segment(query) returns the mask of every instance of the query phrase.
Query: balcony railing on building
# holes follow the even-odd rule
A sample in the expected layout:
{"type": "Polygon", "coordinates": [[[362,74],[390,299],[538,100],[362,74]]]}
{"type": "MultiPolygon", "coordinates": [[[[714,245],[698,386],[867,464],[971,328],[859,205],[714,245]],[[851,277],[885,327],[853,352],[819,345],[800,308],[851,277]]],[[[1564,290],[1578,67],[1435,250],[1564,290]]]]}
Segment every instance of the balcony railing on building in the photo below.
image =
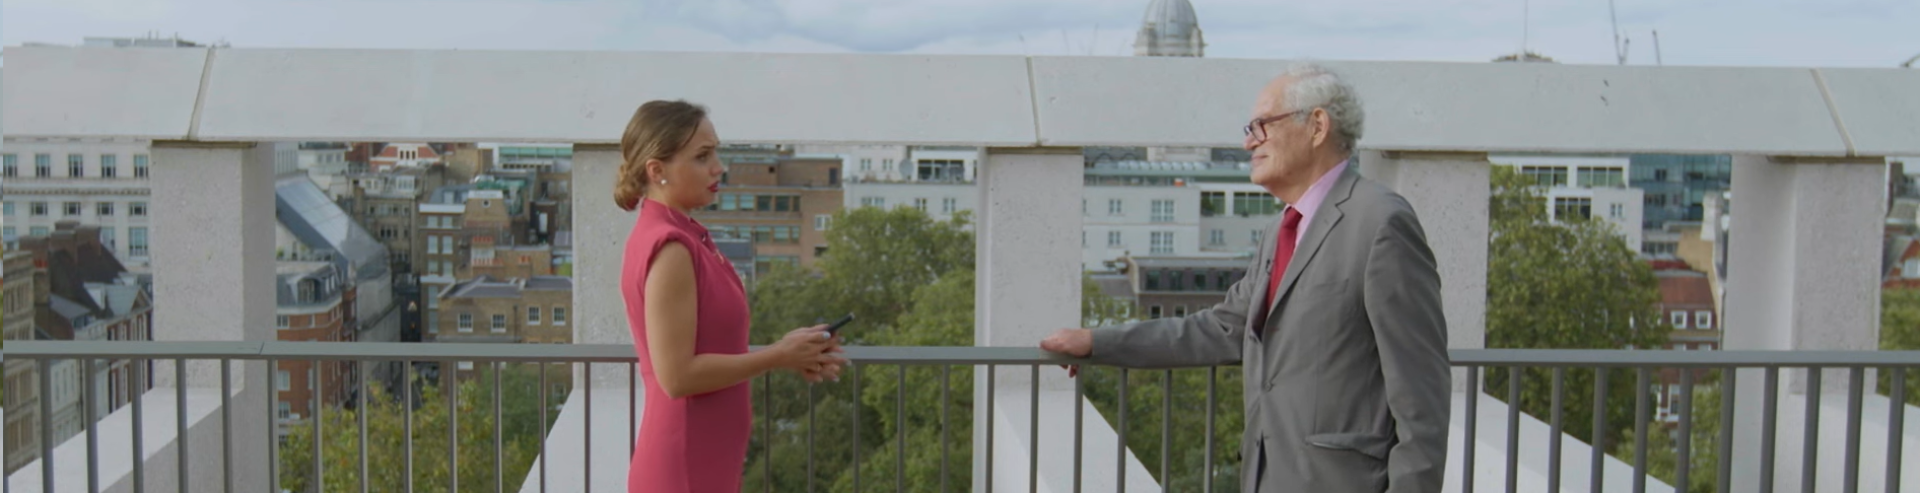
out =
{"type": "MultiPolygon", "coordinates": [[[[578,435],[579,447],[550,448],[538,454],[550,489],[572,492],[621,483],[622,445],[589,425],[632,408],[631,347],[614,268],[576,270],[574,347],[496,344],[433,355],[425,345],[281,346],[272,341],[272,227],[273,211],[270,141],[534,142],[571,144],[575,251],[579,265],[613,265],[632,217],[605,200],[617,175],[619,130],[636,101],[683,98],[708,104],[729,141],[799,144],[929,144],[985,147],[977,166],[977,348],[861,348],[859,378],[876,386],[890,377],[885,366],[1004,369],[975,377],[973,418],[945,421],[982,425],[963,441],[981,444],[965,477],[981,488],[1113,491],[1153,489],[1156,468],[1225,487],[1226,458],[1148,466],[1131,426],[1110,426],[1086,379],[1068,381],[1030,347],[1048,332],[1077,322],[1080,261],[1081,199],[1089,186],[1147,184],[1146,169],[1089,181],[1084,147],[1117,145],[1190,149],[1236,147],[1251,98],[1281,64],[1262,60],[1053,57],[952,57],[227,49],[123,50],[11,46],[0,94],[7,139],[129,139],[153,142],[151,242],[156,299],[155,339],[204,348],[152,345],[123,349],[20,342],[6,357],[152,359],[155,390],[96,422],[83,440],[41,444],[44,459],[8,477],[11,489],[100,483],[169,489],[183,480],[196,492],[269,490],[276,442],[237,430],[272,430],[270,360],[408,361],[568,361],[579,367],[546,441],[578,435]],[[710,75],[661,79],[661,72],[710,75]]],[[[1445,308],[1458,369],[1450,489],[1536,491],[1600,477],[1605,489],[1660,489],[1637,450],[1629,465],[1566,439],[1567,419],[1525,418],[1493,396],[1607,366],[1634,383],[1636,441],[1652,439],[1651,374],[1657,368],[1747,368],[1721,377],[1733,447],[1713,473],[1732,491],[1754,491],[1767,482],[1818,490],[1889,489],[1907,464],[1904,396],[1865,392],[1866,379],[1906,379],[1913,355],[1874,350],[1882,197],[1886,156],[1920,155],[1920,113],[1920,72],[1885,70],[1328,62],[1351,79],[1368,103],[1368,128],[1356,157],[1362,173],[1402,194],[1419,211],[1447,290],[1445,308]],[[1742,240],[1727,247],[1726,353],[1615,352],[1574,354],[1479,351],[1485,344],[1489,153],[1688,153],[1729,155],[1742,196],[1769,198],[1732,202],[1727,222],[1742,240]],[[1511,366],[1534,369],[1524,381],[1496,377],[1511,366]]],[[[1592,390],[1564,384],[1564,400],[1592,390]]],[[[1147,393],[1137,382],[1114,392],[1147,393]]]]}

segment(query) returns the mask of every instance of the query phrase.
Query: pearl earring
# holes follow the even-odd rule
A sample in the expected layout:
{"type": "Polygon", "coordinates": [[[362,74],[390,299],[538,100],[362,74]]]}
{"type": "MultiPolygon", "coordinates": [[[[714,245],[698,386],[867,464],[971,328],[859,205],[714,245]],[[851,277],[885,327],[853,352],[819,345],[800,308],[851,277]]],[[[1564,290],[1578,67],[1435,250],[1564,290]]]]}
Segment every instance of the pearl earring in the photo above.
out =
{"type": "Polygon", "coordinates": [[[663,179],[660,182],[661,185],[666,185],[667,183],[667,181],[663,179]]]}

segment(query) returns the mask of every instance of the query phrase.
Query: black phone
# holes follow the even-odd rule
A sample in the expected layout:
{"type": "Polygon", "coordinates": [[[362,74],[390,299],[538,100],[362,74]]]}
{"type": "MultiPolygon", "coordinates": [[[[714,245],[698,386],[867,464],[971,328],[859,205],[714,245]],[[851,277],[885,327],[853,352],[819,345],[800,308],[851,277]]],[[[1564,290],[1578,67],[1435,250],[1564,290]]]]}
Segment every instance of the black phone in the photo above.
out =
{"type": "Polygon", "coordinates": [[[834,335],[838,335],[838,332],[847,324],[854,320],[854,315],[850,313],[844,317],[834,322],[826,329],[827,333],[834,335]]]}

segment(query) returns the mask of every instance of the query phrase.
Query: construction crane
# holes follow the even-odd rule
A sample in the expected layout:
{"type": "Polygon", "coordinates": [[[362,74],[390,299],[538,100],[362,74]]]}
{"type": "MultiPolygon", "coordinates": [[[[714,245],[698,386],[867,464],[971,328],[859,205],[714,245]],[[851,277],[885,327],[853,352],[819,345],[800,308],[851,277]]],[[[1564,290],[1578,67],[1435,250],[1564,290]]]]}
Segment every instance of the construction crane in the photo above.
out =
{"type": "Polygon", "coordinates": [[[1901,65],[1904,68],[1912,68],[1916,62],[1920,62],[1920,54],[1916,54],[1914,57],[1910,58],[1901,65]]]}

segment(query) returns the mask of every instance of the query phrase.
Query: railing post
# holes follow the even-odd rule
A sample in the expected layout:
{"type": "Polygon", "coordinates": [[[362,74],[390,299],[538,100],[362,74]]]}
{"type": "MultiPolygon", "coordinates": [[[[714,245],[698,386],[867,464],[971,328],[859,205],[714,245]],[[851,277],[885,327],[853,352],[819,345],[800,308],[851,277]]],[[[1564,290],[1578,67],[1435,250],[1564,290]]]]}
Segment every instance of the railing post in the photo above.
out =
{"type": "MultiPolygon", "coordinates": [[[[1039,341],[1057,329],[1080,325],[1082,194],[1084,182],[1083,157],[1079,148],[991,148],[978,172],[979,194],[976,231],[976,346],[1037,346],[1039,341]]],[[[1065,437],[1054,444],[1043,435],[1037,449],[1029,446],[1029,426],[1030,372],[1013,370],[998,373],[999,411],[976,405],[974,423],[993,420],[996,412],[1014,426],[996,428],[995,444],[1003,448],[994,457],[999,466],[994,477],[1009,482],[996,491],[1025,491],[1029,449],[1040,454],[1042,471],[1060,471],[1060,488],[1066,488],[1064,473],[1071,470],[1071,429],[1055,427],[1065,437]]],[[[1070,423],[1073,385],[1059,368],[1047,367],[1040,370],[1041,408],[1058,415],[1040,417],[1044,422],[1070,423]]],[[[985,454],[975,453],[974,474],[976,489],[983,489],[988,465],[985,454]]],[[[987,403],[985,373],[977,373],[975,402],[987,403]]],[[[986,448],[986,427],[975,426],[975,451],[986,448]]]]}
{"type": "MultiPolygon", "coordinates": [[[[1878,304],[1885,205],[1881,193],[1865,193],[1861,190],[1885,190],[1887,167],[1883,158],[1801,158],[1734,155],[1731,197],[1709,197],[1712,210],[1729,211],[1728,234],[1713,233],[1723,241],[1729,234],[1739,239],[1726,242],[1724,324],[1729,329],[1725,336],[1724,350],[1873,350],[1878,348],[1878,304]]],[[[1734,437],[1762,436],[1762,399],[1767,393],[1759,373],[1748,371],[1738,382],[1734,437]]],[[[1789,405],[1790,397],[1822,398],[1805,392],[1806,373],[1798,369],[1781,373],[1784,393],[1777,411],[1783,423],[1803,413],[1803,406],[1789,405]]],[[[1736,471],[1761,471],[1759,448],[1735,447],[1732,468],[1736,471]]],[[[1775,485],[1797,485],[1802,472],[1799,465],[1783,460],[1775,470],[1775,485]]],[[[1837,400],[1849,386],[1846,370],[1832,370],[1822,375],[1837,400]]],[[[1759,474],[1734,474],[1731,491],[1757,491],[1759,474]]]]}
{"type": "MultiPolygon", "coordinates": [[[[153,265],[154,299],[167,299],[166,309],[152,311],[152,336],[155,341],[232,341],[263,342],[275,340],[274,250],[276,221],[271,148],[248,143],[219,143],[157,140],[152,146],[149,248],[153,265]]],[[[248,360],[234,368],[235,394],[227,403],[234,430],[259,430],[267,428],[269,377],[262,362],[248,360]]],[[[265,491],[271,489],[267,460],[271,455],[265,440],[233,439],[232,484],[236,491],[265,491]]],[[[189,464],[194,490],[219,491],[225,477],[214,454],[195,454],[189,464]]],[[[222,389],[219,361],[188,362],[185,383],[191,389],[222,389]]],[[[188,426],[198,443],[220,443],[223,424],[215,417],[188,426]]],[[[170,388],[178,385],[171,361],[155,362],[155,387],[170,388]]]]}

